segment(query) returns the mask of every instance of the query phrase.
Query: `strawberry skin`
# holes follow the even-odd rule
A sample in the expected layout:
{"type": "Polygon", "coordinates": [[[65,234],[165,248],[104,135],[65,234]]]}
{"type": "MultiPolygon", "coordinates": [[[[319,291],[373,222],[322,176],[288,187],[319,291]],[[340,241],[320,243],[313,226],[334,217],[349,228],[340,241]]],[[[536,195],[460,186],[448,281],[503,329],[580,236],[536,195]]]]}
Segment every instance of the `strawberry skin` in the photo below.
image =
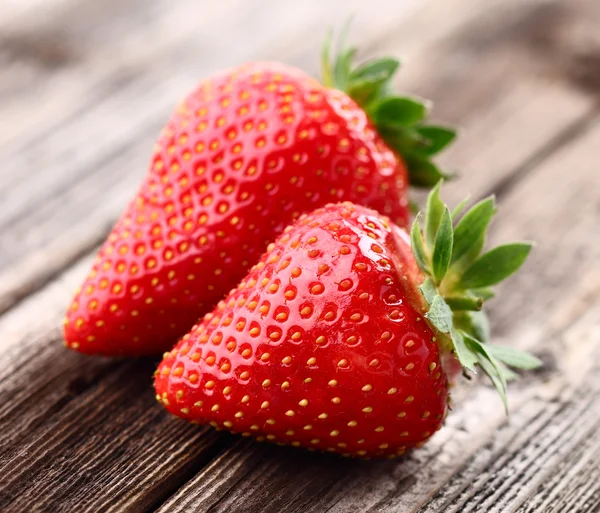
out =
{"type": "Polygon", "coordinates": [[[432,329],[424,319],[423,298],[417,289],[424,277],[415,262],[407,233],[370,209],[346,203],[327,206],[303,217],[276,240],[240,284],[166,354],[155,375],[157,398],[169,411],[185,419],[276,442],[360,457],[394,457],[427,440],[443,424],[448,402],[448,378],[442,366],[442,353],[432,329]]]}
{"type": "Polygon", "coordinates": [[[347,200],[366,205],[385,214],[401,226],[408,224],[407,171],[400,157],[381,139],[364,110],[343,92],[325,87],[298,70],[271,63],[257,63],[241,67],[204,81],[176,110],[158,141],[147,176],[100,251],[88,277],[76,294],[64,320],[65,345],[81,352],[115,356],[156,354],[166,350],[195,323],[199,316],[211,308],[243,277],[271,240],[301,214],[332,201],[347,200]]]}

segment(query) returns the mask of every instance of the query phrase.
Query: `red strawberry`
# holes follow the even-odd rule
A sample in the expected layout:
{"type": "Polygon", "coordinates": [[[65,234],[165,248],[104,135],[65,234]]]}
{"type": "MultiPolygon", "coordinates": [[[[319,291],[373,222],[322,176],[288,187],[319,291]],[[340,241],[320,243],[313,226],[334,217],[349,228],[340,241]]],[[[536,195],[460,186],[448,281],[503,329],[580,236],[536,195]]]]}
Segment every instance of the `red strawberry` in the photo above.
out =
{"type": "Polygon", "coordinates": [[[121,217],[99,253],[91,271],[68,310],[64,332],[67,347],[83,352],[110,355],[148,355],[166,350],[239,281],[273,238],[297,216],[332,201],[348,200],[373,207],[404,227],[408,223],[407,168],[397,152],[403,153],[417,185],[432,185],[442,175],[428,159],[454,138],[451,130],[422,124],[426,107],[412,100],[388,96],[385,87],[399,64],[391,59],[372,61],[351,72],[349,54],[343,53],[336,66],[336,82],[325,86],[297,70],[274,63],[248,64],[205,80],[176,110],[157,143],[149,171],[136,196],[121,217]],[[347,94],[328,85],[344,88],[347,94]]]}
{"type": "Polygon", "coordinates": [[[272,441],[358,456],[395,456],[425,441],[442,426],[448,406],[449,353],[454,349],[462,364],[470,368],[477,362],[492,378],[504,396],[504,380],[511,374],[501,361],[523,367],[536,366],[538,360],[509,349],[490,346],[476,339],[479,325],[469,310],[480,308],[484,293],[469,291],[465,285],[473,283],[479,288],[495,283],[518,268],[529,250],[529,244],[504,245],[480,257],[481,242],[493,208],[493,199],[486,200],[465,215],[456,228],[455,238],[448,210],[439,201],[436,188],[432,196],[427,224],[433,247],[426,251],[417,224],[413,231],[418,259],[413,256],[408,234],[375,211],[348,203],[325,206],[288,227],[236,289],[197,325],[164,358],[157,371],[155,381],[158,401],[179,417],[272,441]],[[456,310],[454,315],[436,288],[436,281],[456,310]],[[502,269],[487,267],[499,254],[503,260],[502,269]],[[417,261],[428,271],[419,269],[417,261]],[[453,241],[458,252],[453,254],[453,241]]]}

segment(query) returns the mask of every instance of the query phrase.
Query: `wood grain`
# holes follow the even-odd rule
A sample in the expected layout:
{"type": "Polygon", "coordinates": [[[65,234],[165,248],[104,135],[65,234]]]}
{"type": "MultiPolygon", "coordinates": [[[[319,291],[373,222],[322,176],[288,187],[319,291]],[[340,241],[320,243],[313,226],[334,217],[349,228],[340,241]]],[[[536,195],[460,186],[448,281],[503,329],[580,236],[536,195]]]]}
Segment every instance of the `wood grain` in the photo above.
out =
{"type": "Polygon", "coordinates": [[[154,0],[141,10],[139,0],[99,2],[88,0],[76,5],[66,3],[21,16],[7,32],[11,41],[3,43],[11,60],[21,54],[12,47],[33,46],[29,53],[52,44],[48,39],[58,38],[64,47],[80,52],[63,66],[44,67],[22,55],[0,75],[0,79],[10,85],[0,99],[4,130],[0,130],[0,205],[0,311],[6,309],[95,246],[106,234],[143,176],[155,137],[177,101],[203,77],[220,68],[231,66],[258,56],[263,60],[282,59],[314,71],[318,61],[319,47],[328,25],[337,24],[340,8],[361,14],[354,31],[357,41],[367,41],[380,31],[390,31],[407,9],[389,0],[375,0],[368,8],[362,1],[300,2],[291,10],[286,4],[264,1],[248,2],[200,3],[190,0],[173,3],[166,0],[154,0]],[[386,9],[390,14],[382,19],[377,13],[386,9]],[[293,47],[294,57],[285,60],[293,47]],[[27,68],[19,79],[20,66],[27,68]],[[318,8],[320,15],[315,21],[314,11],[318,8]]]}
{"type": "Polygon", "coordinates": [[[594,472],[598,471],[597,459],[592,463],[600,445],[600,439],[596,428],[600,419],[600,382],[598,378],[600,349],[598,338],[600,326],[600,301],[563,333],[557,334],[561,351],[568,350],[575,356],[569,363],[570,368],[564,369],[574,380],[566,380],[564,375],[556,375],[541,386],[538,397],[534,398],[511,419],[511,425],[502,428],[492,442],[480,450],[468,462],[431,501],[421,512],[428,513],[442,511],[451,513],[481,511],[499,512],[508,511],[560,511],[587,512],[596,510],[587,506],[585,496],[566,498],[564,494],[582,487],[591,491],[592,495],[600,493],[600,483],[584,474],[574,479],[583,466],[594,472]]]}
{"type": "Polygon", "coordinates": [[[411,14],[385,7],[397,2],[301,2],[295,11],[284,3],[252,2],[197,3],[189,0],[31,1],[13,4],[7,16],[0,16],[0,57],[11,65],[0,69],[0,160],[0,327],[0,510],[5,511],[325,511],[448,511],[591,512],[599,508],[600,435],[594,432],[599,419],[597,364],[600,344],[600,246],[598,240],[600,181],[596,168],[600,131],[598,108],[600,44],[597,28],[600,6],[595,0],[425,1],[411,14]],[[493,302],[492,319],[497,339],[537,352],[547,367],[510,387],[511,417],[507,422],[494,392],[476,380],[456,390],[454,410],[445,428],[424,448],[397,462],[356,462],[243,440],[171,419],[154,401],[150,377],[156,363],[84,358],[62,348],[59,326],[65,304],[86,271],[92,254],[138,182],[154,137],[175,100],[207,72],[258,54],[315,69],[314,58],[326,25],[337,20],[341,5],[358,11],[354,35],[368,55],[387,51],[407,58],[398,86],[435,99],[434,116],[465,125],[464,139],[443,159],[448,166],[460,168],[464,179],[448,186],[446,196],[452,203],[470,191],[473,199],[498,189],[501,212],[491,234],[494,242],[523,238],[539,243],[524,271],[501,289],[502,301],[493,302]],[[316,22],[313,13],[318,3],[322,14],[316,22]],[[262,22],[267,10],[274,23],[262,22]]]}
{"type": "MultiPolygon", "coordinates": [[[[83,4],[72,13],[64,7],[57,22],[72,25],[72,17],[80,13],[86,23],[67,41],[80,40],[87,56],[69,66],[52,69],[42,104],[33,112],[28,103],[7,110],[11,127],[0,158],[7,163],[0,168],[0,241],[0,311],[5,310],[87,252],[101,241],[141,179],[154,138],[177,98],[214,69],[259,55],[265,58],[282,59],[315,72],[320,36],[339,10],[339,2],[328,2],[317,24],[312,22],[313,38],[304,36],[302,29],[315,8],[310,1],[298,12],[281,7],[269,14],[278,22],[260,30],[261,38],[254,35],[260,12],[241,3],[235,19],[225,19],[228,11],[216,7],[198,17],[196,1],[178,2],[173,9],[156,0],[143,26],[135,16],[117,26],[93,22],[93,4],[83,4]],[[233,35],[252,44],[227,45],[233,35]],[[208,31],[199,39],[198,23],[208,31]],[[128,22],[137,29],[128,32],[128,22]],[[221,49],[212,53],[211,44],[221,49]]],[[[591,91],[573,88],[569,79],[551,80],[526,64],[541,59],[530,49],[537,25],[519,23],[521,16],[547,23],[547,10],[562,4],[557,0],[497,1],[475,4],[470,0],[430,1],[406,19],[405,10],[385,9],[391,0],[379,0],[368,7],[358,0],[343,6],[356,12],[355,40],[370,54],[387,52],[406,57],[406,67],[397,86],[435,99],[434,116],[465,126],[466,137],[444,161],[470,181],[471,192],[477,196],[494,189],[546,150],[547,145],[585,122],[595,102],[591,91]],[[482,44],[473,34],[492,21],[498,26],[495,39],[482,44]],[[480,152],[468,152],[476,144],[480,152]]],[[[556,30],[556,48],[570,48],[595,31],[581,22],[595,11],[593,0],[577,0],[559,10],[577,30],[556,30]]],[[[110,2],[107,13],[125,8],[120,2],[110,2]]],[[[15,104],[14,93],[4,97],[7,104],[15,104]]],[[[24,26],[40,24],[35,17],[24,26]]],[[[25,86],[19,82],[13,89],[19,91],[25,86]]],[[[553,62],[554,53],[542,62],[553,62]]]]}
{"type": "MultiPolygon", "coordinates": [[[[548,511],[590,512],[595,510],[589,507],[597,497],[600,485],[592,476],[599,471],[596,455],[600,441],[595,428],[600,419],[598,369],[597,364],[585,374],[579,386],[570,387],[556,375],[534,392],[521,388],[512,394],[513,407],[517,396],[520,407],[511,416],[510,423],[501,420],[491,427],[485,420],[490,412],[480,406],[491,398],[477,390],[452,414],[463,419],[451,419],[433,446],[420,451],[398,463],[340,461],[336,458],[310,454],[293,455],[291,449],[282,450],[242,441],[212,463],[166,503],[159,511],[309,511],[356,512],[419,511],[423,513],[475,511],[503,512],[524,510],[538,513],[548,511]],[[431,498],[426,491],[439,481],[445,465],[456,471],[450,480],[431,498]],[[458,453],[466,448],[470,451],[477,448],[465,461],[458,453]],[[492,430],[482,437],[481,427],[492,430]],[[579,495],[573,492],[580,489],[588,493],[579,495]],[[552,396],[546,391],[553,387],[552,396]]],[[[591,313],[574,326],[574,330],[598,330],[599,302],[591,313]]],[[[599,357],[597,340],[593,340],[597,351],[580,351],[580,358],[599,357]]]]}
{"type": "Polygon", "coordinates": [[[150,380],[157,362],[150,360],[122,362],[98,358],[86,358],[62,349],[60,331],[56,328],[70,290],[87,266],[87,260],[1,319],[0,390],[5,400],[0,405],[0,511],[146,511],[159,504],[215,454],[228,438],[211,430],[182,422],[174,422],[161,407],[157,409],[150,380]],[[40,312],[38,320],[31,312],[40,312]]]}
{"type": "MultiPolygon", "coordinates": [[[[514,385],[509,398],[511,405],[510,425],[506,423],[498,400],[490,389],[478,388],[455,402],[459,405],[449,416],[447,426],[424,447],[398,463],[362,463],[328,460],[325,464],[315,455],[291,458],[289,454],[244,441],[201,472],[166,503],[162,511],[268,511],[272,504],[276,510],[286,503],[286,511],[417,511],[435,497],[424,511],[512,511],[537,494],[559,460],[570,470],[580,459],[564,457],[590,437],[593,451],[600,443],[600,435],[595,429],[600,413],[597,397],[600,381],[595,358],[600,352],[600,273],[594,263],[599,261],[597,238],[587,236],[600,221],[598,208],[579,209],[581,204],[597,205],[600,183],[594,168],[594,156],[600,140],[600,121],[585,134],[529,172],[523,181],[503,199],[493,239],[535,238],[538,246],[520,278],[513,278],[502,291],[502,300],[492,304],[493,325],[506,342],[536,351],[548,363],[545,373],[514,385]],[[557,235],[568,235],[569,239],[557,247],[557,235]],[[568,181],[563,179],[564,169],[571,169],[568,181]],[[573,308],[583,302],[586,309],[573,308]],[[558,195],[562,209],[556,209],[558,195]],[[564,354],[570,355],[566,362],[561,361],[564,354]],[[578,287],[584,279],[589,285],[578,287]]],[[[544,512],[545,505],[533,506],[533,511],[544,512]]],[[[569,484],[561,480],[561,486],[569,489],[569,484]]],[[[589,512],[584,508],[569,511],[589,512]]]]}
{"type": "MultiPolygon", "coordinates": [[[[60,500],[72,506],[85,494],[91,511],[107,500],[115,510],[126,510],[158,503],[174,489],[176,480],[166,485],[150,469],[185,441],[186,456],[166,468],[181,480],[192,475],[214,453],[229,445],[211,433],[168,418],[154,405],[149,384],[152,362],[133,364],[85,358],[63,351],[56,328],[48,333],[48,326],[57,326],[70,291],[89,265],[86,259],[66,275],[4,316],[0,322],[4,373],[0,377],[2,392],[13,399],[2,404],[1,447],[15,447],[4,454],[6,487],[12,494],[5,498],[5,509],[21,510],[43,491],[47,505],[60,500]],[[93,463],[97,472],[105,473],[107,482],[74,481],[52,490],[44,487],[54,476],[73,472],[99,451],[101,458],[93,463]],[[100,452],[107,445],[119,457],[111,461],[100,452]],[[114,482],[119,498],[107,496],[107,483],[114,482]],[[158,485],[148,485],[142,497],[136,495],[147,480],[157,480],[158,485]],[[95,427],[89,442],[90,423],[95,427]],[[80,420],[83,415],[91,416],[84,423],[80,420]],[[43,313],[32,320],[32,312],[43,313]]],[[[397,465],[387,462],[363,464],[247,442],[236,442],[167,503],[164,510],[216,503],[223,511],[231,507],[255,511],[258,504],[270,511],[289,503],[296,504],[299,512],[314,503],[314,510],[335,505],[340,511],[359,500],[349,491],[370,492],[357,509],[379,508],[387,499],[394,507],[421,504],[475,454],[475,450],[494,439],[494,431],[506,422],[492,390],[479,387],[467,395],[449,420],[449,424],[430,445],[397,465]],[[274,494],[275,499],[267,503],[265,494],[274,494]]],[[[502,330],[511,342],[538,348],[549,339],[554,341],[581,313],[580,303],[589,305],[600,289],[600,280],[586,275],[587,287],[575,282],[571,291],[566,286],[571,276],[572,258],[583,253],[594,259],[594,241],[579,232],[573,236],[580,246],[556,254],[554,243],[555,232],[564,232],[571,224],[566,214],[555,210],[557,194],[569,198],[585,189],[592,199],[599,192],[591,158],[600,139],[598,126],[531,173],[518,189],[505,198],[495,238],[523,236],[532,228],[539,243],[537,268],[547,269],[556,258],[562,274],[552,280],[553,286],[570,291],[557,310],[546,317],[555,320],[536,332],[528,327],[529,307],[548,294],[547,289],[528,291],[515,299],[511,290],[504,291],[510,301],[496,304],[494,319],[506,304],[513,330],[502,330]],[[524,202],[521,197],[548,180],[555,184],[544,202],[524,202]],[[577,167],[571,175],[570,187],[558,187],[557,175],[566,167],[577,167]]],[[[537,397],[543,387],[529,381],[512,390],[513,421],[511,434],[521,429],[548,404],[537,397]],[[533,404],[537,405],[530,417],[526,414],[533,404]]],[[[581,231],[597,223],[598,212],[591,209],[578,219],[581,231]]],[[[569,345],[590,354],[575,336],[569,345]]],[[[570,362],[571,373],[579,374],[580,360],[570,362]]],[[[564,370],[554,379],[564,383],[564,370]]],[[[597,333],[590,324],[589,333],[597,333]]]]}

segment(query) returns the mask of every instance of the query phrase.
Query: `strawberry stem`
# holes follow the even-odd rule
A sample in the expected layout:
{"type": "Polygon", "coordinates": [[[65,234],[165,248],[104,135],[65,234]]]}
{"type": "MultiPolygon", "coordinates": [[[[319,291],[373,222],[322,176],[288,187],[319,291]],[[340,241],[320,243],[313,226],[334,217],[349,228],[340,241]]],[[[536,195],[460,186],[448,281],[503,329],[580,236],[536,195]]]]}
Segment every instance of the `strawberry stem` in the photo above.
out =
{"type": "Polygon", "coordinates": [[[490,287],[509,277],[521,267],[530,252],[532,244],[528,242],[518,242],[502,245],[483,253],[489,223],[495,211],[494,198],[490,197],[478,203],[457,219],[464,207],[464,203],[451,214],[439,195],[441,183],[437,183],[429,195],[426,214],[418,214],[411,230],[411,243],[416,262],[426,276],[419,288],[428,306],[425,318],[446,342],[464,368],[474,372],[477,366],[487,374],[499,393],[506,408],[506,382],[516,376],[509,368],[532,369],[540,366],[541,362],[532,355],[510,348],[503,348],[489,344],[489,330],[486,316],[482,309],[485,301],[494,296],[490,287]],[[424,219],[425,235],[421,231],[421,219],[424,219]]]}
{"type": "Polygon", "coordinates": [[[460,311],[477,311],[481,310],[483,305],[483,301],[481,297],[458,296],[445,296],[444,299],[453,312],[460,311]]]}
{"type": "Polygon", "coordinates": [[[420,98],[396,95],[392,90],[391,84],[400,65],[399,61],[392,57],[374,58],[354,67],[354,59],[357,49],[353,47],[347,47],[345,43],[349,22],[347,22],[341,32],[338,42],[335,57],[331,58],[332,31],[327,33],[322,49],[321,58],[321,76],[323,85],[344,91],[360,105],[367,113],[386,143],[402,157],[408,168],[411,185],[422,187],[431,188],[443,178],[451,178],[453,175],[440,169],[431,159],[452,143],[457,135],[456,130],[450,127],[429,124],[427,119],[430,111],[430,102],[420,98]]]}

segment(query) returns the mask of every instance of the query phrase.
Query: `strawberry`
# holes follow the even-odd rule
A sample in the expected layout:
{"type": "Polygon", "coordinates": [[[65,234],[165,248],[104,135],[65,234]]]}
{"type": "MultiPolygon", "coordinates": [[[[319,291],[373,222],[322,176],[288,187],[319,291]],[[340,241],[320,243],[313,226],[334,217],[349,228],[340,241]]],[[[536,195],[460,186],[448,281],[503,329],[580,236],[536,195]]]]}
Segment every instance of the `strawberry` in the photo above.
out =
{"type": "Polygon", "coordinates": [[[487,225],[495,208],[491,197],[476,205],[453,227],[450,211],[440,201],[437,187],[430,196],[424,241],[417,221],[410,235],[373,210],[348,203],[330,205],[302,217],[276,240],[240,284],[181,339],[174,349],[166,353],[155,375],[156,397],[170,412],[189,420],[280,443],[362,457],[394,457],[424,442],[442,426],[448,407],[449,382],[456,368],[454,357],[468,370],[478,365],[490,376],[505,400],[505,379],[515,376],[505,364],[528,369],[539,365],[537,358],[513,350],[488,344],[482,338],[481,303],[491,295],[488,288],[518,269],[531,249],[527,243],[507,244],[480,255],[487,225]]]}
{"type": "Polygon", "coordinates": [[[453,130],[425,124],[426,106],[412,99],[390,96],[387,86],[399,64],[395,59],[377,59],[351,70],[352,51],[342,52],[333,69],[326,63],[322,85],[301,71],[275,63],[251,63],[217,75],[201,83],[174,112],[157,143],[146,178],[101,249],[86,280],[76,294],[65,318],[64,335],[67,347],[83,352],[107,355],[139,355],[159,353],[167,349],[238,282],[279,232],[301,214],[332,201],[348,200],[374,208],[406,227],[409,217],[407,190],[409,178],[414,185],[431,186],[443,175],[429,159],[453,139],[453,130]]]}

